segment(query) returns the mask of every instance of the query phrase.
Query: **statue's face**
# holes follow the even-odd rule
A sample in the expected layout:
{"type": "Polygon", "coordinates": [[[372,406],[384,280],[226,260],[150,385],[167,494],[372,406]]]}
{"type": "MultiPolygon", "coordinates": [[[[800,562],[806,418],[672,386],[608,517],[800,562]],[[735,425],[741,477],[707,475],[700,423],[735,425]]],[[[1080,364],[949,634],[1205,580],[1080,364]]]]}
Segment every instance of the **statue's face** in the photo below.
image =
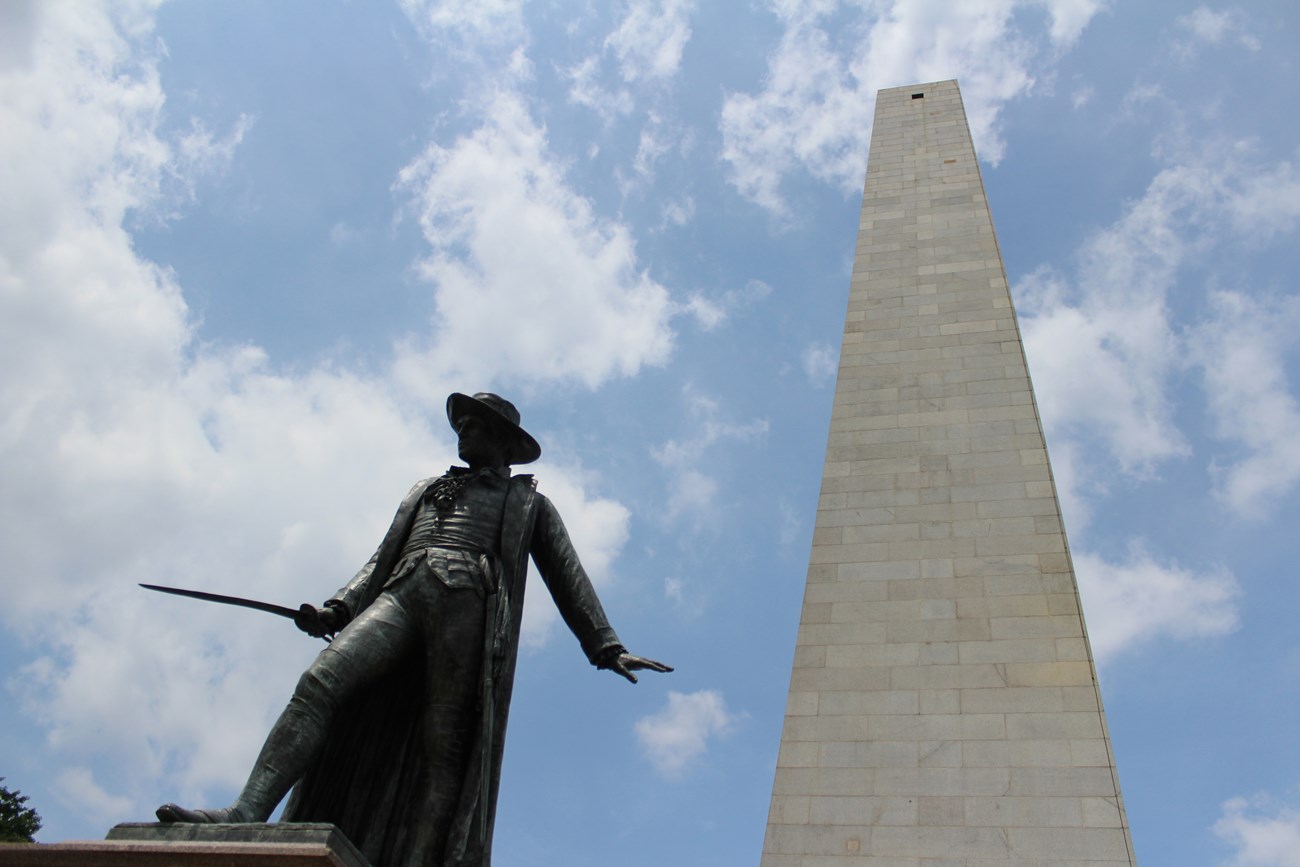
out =
{"type": "Polygon", "coordinates": [[[508,434],[478,417],[471,415],[466,415],[460,420],[456,430],[458,434],[458,455],[472,467],[499,467],[507,465],[508,443],[508,434]]]}

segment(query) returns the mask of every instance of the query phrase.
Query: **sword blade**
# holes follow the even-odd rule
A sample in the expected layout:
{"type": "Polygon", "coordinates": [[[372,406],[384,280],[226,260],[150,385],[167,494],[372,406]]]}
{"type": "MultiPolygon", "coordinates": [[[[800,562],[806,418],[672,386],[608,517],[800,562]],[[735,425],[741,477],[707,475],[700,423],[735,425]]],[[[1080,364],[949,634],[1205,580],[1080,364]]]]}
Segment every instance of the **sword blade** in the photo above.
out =
{"type": "Polygon", "coordinates": [[[296,609],[264,602],[236,597],[206,592],[141,583],[139,586],[154,591],[222,604],[252,609],[269,613],[294,620],[298,613],[296,609]]]}

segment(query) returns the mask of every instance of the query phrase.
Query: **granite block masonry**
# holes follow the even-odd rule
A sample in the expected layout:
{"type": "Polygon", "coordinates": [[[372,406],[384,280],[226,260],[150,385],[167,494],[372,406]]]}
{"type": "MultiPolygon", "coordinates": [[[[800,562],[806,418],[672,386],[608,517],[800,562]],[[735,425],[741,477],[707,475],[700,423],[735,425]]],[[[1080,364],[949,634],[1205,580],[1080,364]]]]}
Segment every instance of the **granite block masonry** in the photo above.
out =
{"type": "Polygon", "coordinates": [[[879,91],[830,431],[806,587],[762,859],[762,867],[955,867],[959,865],[1132,867],[1135,859],[1060,511],[1010,294],[957,82],[945,81],[879,91]]]}
{"type": "Polygon", "coordinates": [[[0,867],[371,867],[368,861],[335,826],[321,823],[160,824],[152,823],[123,823],[112,828],[105,841],[73,841],[50,844],[0,844],[0,867]]]}

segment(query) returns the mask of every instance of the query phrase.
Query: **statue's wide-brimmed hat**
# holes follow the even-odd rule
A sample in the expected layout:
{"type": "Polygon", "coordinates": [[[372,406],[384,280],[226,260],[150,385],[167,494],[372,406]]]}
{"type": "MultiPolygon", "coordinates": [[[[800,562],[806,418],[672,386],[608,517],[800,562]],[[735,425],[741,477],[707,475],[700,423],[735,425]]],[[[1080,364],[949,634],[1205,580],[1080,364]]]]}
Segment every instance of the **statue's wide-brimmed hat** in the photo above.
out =
{"type": "Polygon", "coordinates": [[[471,396],[460,393],[452,393],[447,400],[447,417],[453,429],[458,429],[460,419],[470,416],[475,416],[506,434],[509,448],[508,461],[511,465],[525,464],[535,461],[540,457],[541,449],[537,441],[520,426],[520,414],[514,405],[500,396],[490,393],[477,393],[471,396]]]}

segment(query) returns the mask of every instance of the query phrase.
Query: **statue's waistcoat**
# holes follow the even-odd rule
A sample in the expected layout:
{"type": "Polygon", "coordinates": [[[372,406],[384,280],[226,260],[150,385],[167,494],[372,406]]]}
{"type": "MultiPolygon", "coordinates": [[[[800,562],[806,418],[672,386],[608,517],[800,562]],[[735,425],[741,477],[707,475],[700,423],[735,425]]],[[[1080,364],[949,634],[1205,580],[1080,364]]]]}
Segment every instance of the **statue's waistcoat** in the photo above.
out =
{"type": "MultiPolygon", "coordinates": [[[[507,588],[513,600],[522,603],[522,583],[526,574],[528,546],[537,514],[536,483],[531,475],[501,476],[505,491],[496,504],[490,503],[490,514],[456,517],[451,521],[430,516],[430,524],[424,529],[431,532],[455,531],[472,540],[486,540],[495,530],[496,538],[488,551],[499,556],[503,580],[512,586],[507,588]]],[[[461,474],[454,470],[446,476],[417,483],[399,506],[393,522],[375,555],[350,582],[333,597],[330,603],[345,609],[351,618],[374,601],[388,583],[408,552],[416,549],[410,540],[426,494],[443,480],[461,474]]],[[[457,501],[481,487],[477,484],[469,486],[457,497],[457,501]]],[[[484,496],[493,494],[492,485],[485,485],[484,496]]]]}

